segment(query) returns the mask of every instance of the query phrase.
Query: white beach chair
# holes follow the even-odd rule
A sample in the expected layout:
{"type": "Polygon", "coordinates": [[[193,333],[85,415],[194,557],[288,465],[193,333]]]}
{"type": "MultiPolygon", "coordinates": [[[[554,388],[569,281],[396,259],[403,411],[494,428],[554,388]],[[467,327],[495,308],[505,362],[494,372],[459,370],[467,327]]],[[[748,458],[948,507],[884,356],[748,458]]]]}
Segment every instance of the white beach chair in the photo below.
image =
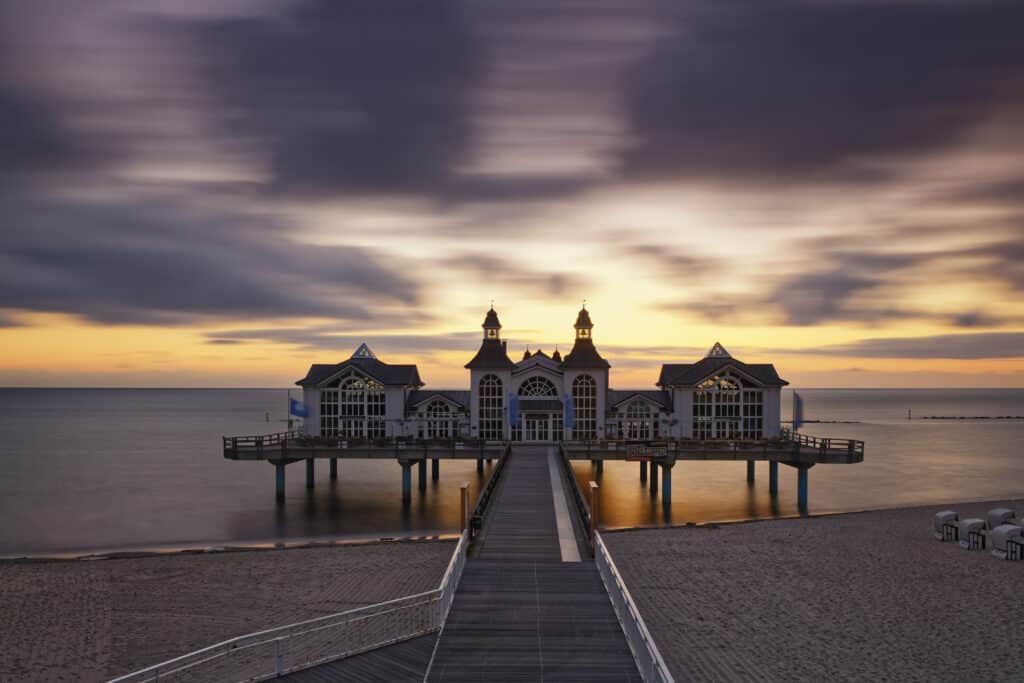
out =
{"type": "Polygon", "coordinates": [[[991,510],[987,513],[986,522],[986,528],[990,531],[1001,525],[1009,523],[1015,516],[1015,512],[1007,508],[996,508],[991,510]]]}
{"type": "Polygon", "coordinates": [[[942,541],[954,541],[958,539],[958,512],[951,510],[945,510],[935,514],[933,521],[933,534],[936,539],[942,541]]]}
{"type": "Polygon", "coordinates": [[[1003,524],[990,531],[992,554],[1000,559],[1012,559],[1017,560],[1024,559],[1024,527],[1013,524],[1003,524]]]}
{"type": "Polygon", "coordinates": [[[985,527],[985,520],[978,518],[970,518],[959,521],[959,543],[960,547],[968,550],[984,549],[986,544],[985,527]]]}

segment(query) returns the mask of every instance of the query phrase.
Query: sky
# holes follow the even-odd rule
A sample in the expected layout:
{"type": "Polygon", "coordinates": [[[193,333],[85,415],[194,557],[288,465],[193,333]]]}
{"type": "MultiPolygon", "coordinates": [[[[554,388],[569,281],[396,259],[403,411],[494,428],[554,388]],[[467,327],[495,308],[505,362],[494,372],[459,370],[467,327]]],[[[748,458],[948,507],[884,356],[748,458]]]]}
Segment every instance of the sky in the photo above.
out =
{"type": "Polygon", "coordinates": [[[429,387],[463,387],[492,300],[515,360],[525,348],[568,351],[576,312],[586,300],[598,348],[612,364],[612,387],[650,388],[664,362],[694,362],[718,340],[741,361],[772,362],[795,387],[1024,387],[1024,2],[977,0],[372,0],[90,0],[0,1],[0,386],[289,386],[314,362],[340,362],[365,340],[385,362],[415,362],[429,387]]]}

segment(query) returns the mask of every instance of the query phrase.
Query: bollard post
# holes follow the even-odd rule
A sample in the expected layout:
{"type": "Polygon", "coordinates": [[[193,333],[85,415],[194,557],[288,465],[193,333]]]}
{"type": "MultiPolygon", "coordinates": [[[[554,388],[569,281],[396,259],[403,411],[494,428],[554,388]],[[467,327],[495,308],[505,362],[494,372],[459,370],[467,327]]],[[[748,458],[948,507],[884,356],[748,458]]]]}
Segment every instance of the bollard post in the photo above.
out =
{"type": "Polygon", "coordinates": [[[468,506],[469,496],[468,492],[469,482],[463,482],[460,487],[460,530],[465,531],[468,526],[468,506]]]}
{"type": "Polygon", "coordinates": [[[589,535],[592,548],[595,542],[595,533],[598,529],[599,521],[600,508],[599,497],[599,484],[594,481],[589,481],[590,505],[590,526],[589,535]]]}

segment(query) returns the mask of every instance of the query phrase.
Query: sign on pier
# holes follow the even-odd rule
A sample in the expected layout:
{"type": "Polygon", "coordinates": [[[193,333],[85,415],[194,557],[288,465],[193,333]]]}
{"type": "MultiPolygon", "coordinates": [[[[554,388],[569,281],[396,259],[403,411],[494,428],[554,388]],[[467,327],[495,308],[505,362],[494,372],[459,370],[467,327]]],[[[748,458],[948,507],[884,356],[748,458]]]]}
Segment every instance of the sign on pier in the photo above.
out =
{"type": "Polygon", "coordinates": [[[667,446],[663,445],[635,444],[627,444],[626,451],[625,461],[645,462],[657,459],[664,459],[667,455],[667,446]]]}

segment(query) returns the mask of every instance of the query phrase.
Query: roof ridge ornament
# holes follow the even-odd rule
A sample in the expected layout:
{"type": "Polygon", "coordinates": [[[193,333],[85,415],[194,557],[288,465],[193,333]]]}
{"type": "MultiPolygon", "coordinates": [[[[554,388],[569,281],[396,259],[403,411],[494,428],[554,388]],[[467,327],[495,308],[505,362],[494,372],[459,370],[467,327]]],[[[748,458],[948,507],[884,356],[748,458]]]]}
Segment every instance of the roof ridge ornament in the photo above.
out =
{"type": "Polygon", "coordinates": [[[360,344],[360,345],[352,355],[351,358],[364,358],[377,359],[376,356],[365,342],[360,344]]]}
{"type": "Polygon", "coordinates": [[[708,358],[732,358],[731,354],[728,352],[720,342],[716,341],[712,348],[709,351],[706,356],[708,358]]]}

